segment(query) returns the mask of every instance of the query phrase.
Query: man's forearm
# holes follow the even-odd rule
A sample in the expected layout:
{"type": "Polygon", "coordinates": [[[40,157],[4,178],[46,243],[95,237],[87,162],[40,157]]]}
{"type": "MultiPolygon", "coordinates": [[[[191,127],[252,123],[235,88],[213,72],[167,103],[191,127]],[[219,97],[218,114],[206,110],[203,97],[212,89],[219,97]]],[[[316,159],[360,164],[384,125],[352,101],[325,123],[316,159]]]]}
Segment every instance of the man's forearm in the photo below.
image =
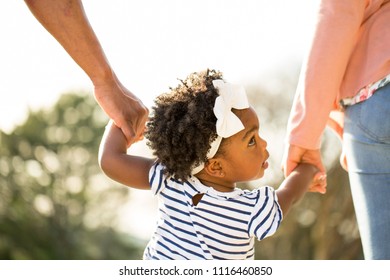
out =
{"type": "Polygon", "coordinates": [[[36,18],[46,29],[63,47],[73,59],[84,71],[89,77],[95,85],[100,83],[104,83],[114,78],[114,75],[98,39],[93,30],[84,11],[83,5],[80,0],[24,0],[36,18]]]}

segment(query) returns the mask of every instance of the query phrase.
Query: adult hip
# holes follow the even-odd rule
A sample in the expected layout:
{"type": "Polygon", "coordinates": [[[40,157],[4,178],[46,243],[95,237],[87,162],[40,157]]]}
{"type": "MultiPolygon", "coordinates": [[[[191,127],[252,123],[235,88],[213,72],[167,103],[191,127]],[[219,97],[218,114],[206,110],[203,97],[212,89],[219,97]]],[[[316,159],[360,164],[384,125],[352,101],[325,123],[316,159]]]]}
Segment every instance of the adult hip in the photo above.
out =
{"type": "Polygon", "coordinates": [[[378,89],[372,97],[360,103],[347,107],[345,113],[344,146],[347,158],[351,190],[363,248],[365,259],[390,259],[390,146],[390,84],[378,89]]]}

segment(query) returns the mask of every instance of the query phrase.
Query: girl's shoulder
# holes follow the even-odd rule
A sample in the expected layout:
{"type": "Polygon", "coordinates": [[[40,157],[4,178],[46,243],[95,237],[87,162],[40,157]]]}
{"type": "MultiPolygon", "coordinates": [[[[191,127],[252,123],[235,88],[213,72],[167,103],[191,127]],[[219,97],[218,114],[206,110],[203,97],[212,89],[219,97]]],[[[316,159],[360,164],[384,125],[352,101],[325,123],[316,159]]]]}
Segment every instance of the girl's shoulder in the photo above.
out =
{"type": "Polygon", "coordinates": [[[164,165],[156,161],[152,166],[149,172],[149,182],[152,191],[155,196],[162,192],[168,188],[170,189],[174,188],[181,191],[191,193],[196,193],[204,191],[199,185],[190,181],[186,181],[184,182],[166,174],[164,165]]]}
{"type": "Polygon", "coordinates": [[[264,197],[273,196],[275,195],[275,190],[273,187],[269,186],[266,185],[266,186],[257,187],[257,188],[249,190],[250,189],[246,189],[242,190],[242,196],[252,198],[258,198],[262,196],[264,197]]]}
{"type": "Polygon", "coordinates": [[[149,182],[152,191],[155,195],[162,191],[163,188],[165,184],[166,178],[165,174],[164,173],[164,166],[160,163],[157,160],[152,166],[149,171],[149,182]]]}

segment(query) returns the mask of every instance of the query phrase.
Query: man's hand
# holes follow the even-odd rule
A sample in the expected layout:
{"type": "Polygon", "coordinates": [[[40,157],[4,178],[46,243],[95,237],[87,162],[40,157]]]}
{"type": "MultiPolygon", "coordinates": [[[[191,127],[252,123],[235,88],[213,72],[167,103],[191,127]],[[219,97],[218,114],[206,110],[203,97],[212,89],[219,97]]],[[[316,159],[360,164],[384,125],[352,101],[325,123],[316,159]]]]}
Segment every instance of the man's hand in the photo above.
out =
{"type": "Polygon", "coordinates": [[[114,122],[121,129],[127,140],[127,144],[129,145],[143,138],[144,131],[149,112],[140,99],[139,99],[119,82],[115,80],[106,84],[95,85],[94,92],[95,97],[98,103],[103,110],[114,122]]]}
{"type": "Polygon", "coordinates": [[[97,101],[103,110],[115,123],[123,132],[126,138],[128,145],[142,138],[145,124],[148,116],[148,110],[138,98],[121,84],[117,78],[107,59],[98,39],[92,28],[86,15],[81,0],[42,0],[38,1],[30,0],[24,0],[35,17],[52,35],[63,47],[77,64],[84,70],[94,84],[94,94],[97,101]]]}

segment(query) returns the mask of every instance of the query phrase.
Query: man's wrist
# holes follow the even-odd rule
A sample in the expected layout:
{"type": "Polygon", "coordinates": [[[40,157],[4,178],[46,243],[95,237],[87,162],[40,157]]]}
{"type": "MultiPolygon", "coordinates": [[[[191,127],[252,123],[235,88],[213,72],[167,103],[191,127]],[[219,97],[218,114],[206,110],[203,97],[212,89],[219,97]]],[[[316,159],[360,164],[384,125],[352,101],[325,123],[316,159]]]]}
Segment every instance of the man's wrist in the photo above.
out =
{"type": "Polygon", "coordinates": [[[117,79],[115,74],[112,69],[108,66],[104,66],[99,68],[99,67],[94,70],[94,73],[89,75],[89,77],[93,83],[94,87],[98,87],[105,86],[117,83],[117,79]]]}

